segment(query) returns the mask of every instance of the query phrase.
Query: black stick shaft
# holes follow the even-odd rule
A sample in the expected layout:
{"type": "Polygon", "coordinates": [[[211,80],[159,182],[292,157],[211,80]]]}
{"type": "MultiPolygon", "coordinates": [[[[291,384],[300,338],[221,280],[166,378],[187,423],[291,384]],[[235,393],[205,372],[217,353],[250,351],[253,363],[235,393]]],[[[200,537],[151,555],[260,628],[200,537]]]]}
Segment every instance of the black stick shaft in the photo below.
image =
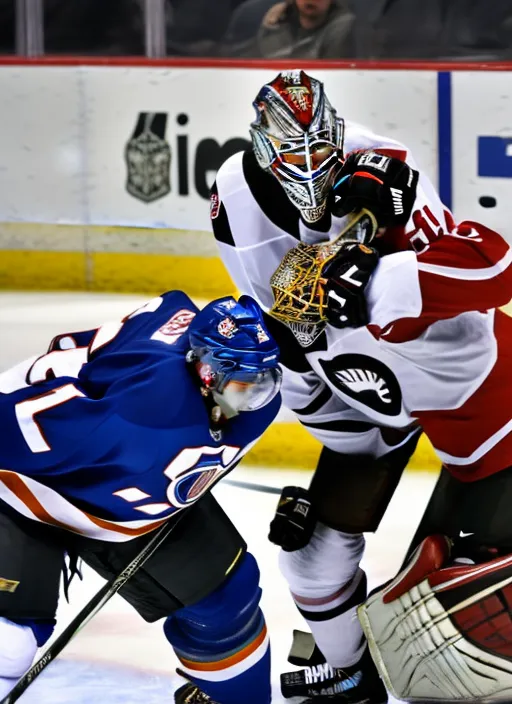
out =
{"type": "Polygon", "coordinates": [[[225,479],[221,484],[229,485],[235,487],[244,489],[263,493],[280,495],[282,491],[281,488],[249,482],[241,481],[242,480],[225,479]]]}
{"type": "Polygon", "coordinates": [[[66,646],[76,635],[124,585],[154,553],[172,532],[181,519],[183,512],[173,520],[167,522],[160,528],[132,562],[116,577],[107,582],[92,598],[47,649],[37,662],[23,675],[8,695],[1,700],[0,704],[14,704],[41,673],[62,651],[66,646]]]}

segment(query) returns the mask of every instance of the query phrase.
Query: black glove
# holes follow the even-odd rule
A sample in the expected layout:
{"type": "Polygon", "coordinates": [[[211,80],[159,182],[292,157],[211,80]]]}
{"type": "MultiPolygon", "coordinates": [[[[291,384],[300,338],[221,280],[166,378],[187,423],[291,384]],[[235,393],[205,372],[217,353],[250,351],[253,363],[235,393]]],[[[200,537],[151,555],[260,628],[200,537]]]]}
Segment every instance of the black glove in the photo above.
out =
{"type": "Polygon", "coordinates": [[[380,227],[403,225],[407,223],[411,215],[415,201],[419,172],[410,168],[406,163],[396,158],[385,156],[370,150],[354,152],[347,157],[337,176],[333,190],[333,198],[332,213],[338,217],[366,208],[374,214],[380,227]]]}
{"type": "Polygon", "coordinates": [[[306,546],[309,542],[315,529],[316,521],[307,490],[302,488],[289,486],[282,490],[275,516],[270,525],[269,541],[281,547],[288,552],[293,552],[306,546]]]}
{"type": "Polygon", "coordinates": [[[329,323],[334,327],[339,328],[364,326],[368,324],[368,318],[365,291],[367,285],[379,261],[379,255],[376,250],[361,244],[346,244],[331,262],[327,264],[322,272],[323,286],[325,294],[325,305],[324,312],[329,323]]]}

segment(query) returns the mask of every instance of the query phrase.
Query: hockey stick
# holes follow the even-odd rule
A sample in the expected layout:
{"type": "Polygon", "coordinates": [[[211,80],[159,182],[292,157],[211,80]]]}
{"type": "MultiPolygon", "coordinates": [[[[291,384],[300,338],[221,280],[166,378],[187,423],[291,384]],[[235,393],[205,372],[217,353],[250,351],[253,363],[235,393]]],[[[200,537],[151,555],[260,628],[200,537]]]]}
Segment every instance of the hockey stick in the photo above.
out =
{"type": "Polygon", "coordinates": [[[14,704],[41,673],[62,651],[66,646],[125,584],[154,553],[174,530],[180,521],[185,512],[183,511],[174,521],[169,520],[161,527],[133,560],[118,576],[111,579],[99,590],[49,647],[39,659],[20,679],[11,691],[1,700],[0,704],[14,704]]]}
{"type": "MultiPolygon", "coordinates": [[[[270,494],[280,495],[283,490],[277,487],[272,487],[267,485],[257,484],[251,482],[247,482],[238,480],[225,479],[222,484],[253,491],[270,494]]],[[[4,704],[1,701],[0,704],[4,704]]]]}

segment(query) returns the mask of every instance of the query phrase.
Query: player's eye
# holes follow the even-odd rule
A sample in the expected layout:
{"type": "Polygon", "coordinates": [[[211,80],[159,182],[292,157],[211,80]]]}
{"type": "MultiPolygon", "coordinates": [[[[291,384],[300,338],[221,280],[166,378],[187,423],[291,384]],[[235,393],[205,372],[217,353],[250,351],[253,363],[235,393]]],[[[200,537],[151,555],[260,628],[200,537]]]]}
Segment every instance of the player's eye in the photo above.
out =
{"type": "Polygon", "coordinates": [[[286,163],[298,166],[306,166],[306,158],[304,154],[300,154],[287,152],[281,155],[282,161],[286,162],[286,163]]]}
{"type": "Polygon", "coordinates": [[[317,168],[333,155],[335,151],[334,147],[330,145],[322,145],[324,146],[314,147],[311,151],[311,156],[312,160],[313,168],[317,168]]]}

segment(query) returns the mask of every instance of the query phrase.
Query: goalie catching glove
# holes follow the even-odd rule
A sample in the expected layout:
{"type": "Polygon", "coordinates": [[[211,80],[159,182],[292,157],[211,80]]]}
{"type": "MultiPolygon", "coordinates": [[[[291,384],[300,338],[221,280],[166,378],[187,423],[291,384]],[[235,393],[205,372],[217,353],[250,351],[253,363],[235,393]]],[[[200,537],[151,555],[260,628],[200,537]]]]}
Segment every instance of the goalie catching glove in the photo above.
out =
{"type": "Polygon", "coordinates": [[[411,215],[416,196],[419,172],[411,168],[404,162],[399,159],[381,154],[376,151],[366,150],[349,154],[337,176],[333,190],[334,202],[332,208],[333,214],[338,217],[365,208],[374,214],[380,227],[398,226],[406,225],[411,215]]]}
{"type": "Polygon", "coordinates": [[[423,541],[403,571],[389,584],[372,595],[358,610],[359,618],[368,639],[374,661],[389,690],[401,701],[463,701],[512,702],[512,555],[473,565],[450,563],[451,542],[443,536],[431,536],[423,541]]]}

